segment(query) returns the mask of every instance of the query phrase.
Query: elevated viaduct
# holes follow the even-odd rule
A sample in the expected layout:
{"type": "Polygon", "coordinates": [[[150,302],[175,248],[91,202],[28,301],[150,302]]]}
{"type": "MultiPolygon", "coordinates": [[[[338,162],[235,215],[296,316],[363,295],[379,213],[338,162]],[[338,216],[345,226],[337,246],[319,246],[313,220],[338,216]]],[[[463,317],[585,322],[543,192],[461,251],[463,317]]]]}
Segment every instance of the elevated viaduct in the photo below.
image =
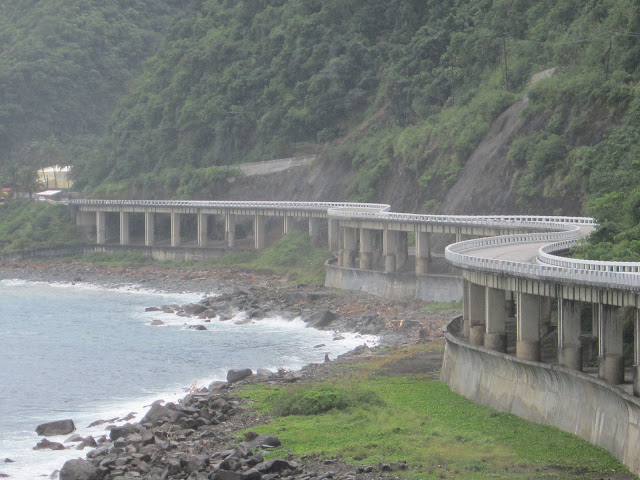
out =
{"type": "Polygon", "coordinates": [[[446,346],[441,377],[455,391],[474,400],[537,422],[555,425],[609,450],[634,471],[640,474],[640,328],[640,263],[582,261],[556,255],[577,244],[595,228],[593,219],[581,217],[536,216],[462,216],[420,215],[391,212],[388,205],[369,204],[264,202],[182,202],[78,200],[71,202],[78,224],[92,230],[98,244],[104,244],[108,237],[106,215],[116,216],[119,225],[118,244],[129,245],[129,217],[134,214],[144,215],[145,245],[154,246],[154,222],[157,215],[169,215],[171,225],[170,246],[179,247],[181,216],[195,217],[197,248],[208,249],[207,216],[219,216],[224,219],[226,248],[234,246],[236,216],[251,216],[253,248],[264,248],[264,218],[282,218],[282,233],[289,232],[291,219],[307,219],[310,236],[316,241],[321,230],[327,233],[326,245],[338,258],[327,266],[327,285],[345,287],[344,276],[350,273],[352,281],[366,282],[403,271],[416,278],[430,277],[433,235],[446,235],[449,243],[444,252],[445,259],[459,270],[458,283],[465,313],[449,325],[445,333],[446,346]],[[557,347],[554,358],[543,357],[542,342],[551,339],[557,347]],[[587,345],[595,345],[595,363],[589,364],[582,355],[587,345]],[[624,318],[630,319],[632,334],[623,336],[624,318]],[[624,366],[626,350],[632,350],[630,366],[624,366]]]}

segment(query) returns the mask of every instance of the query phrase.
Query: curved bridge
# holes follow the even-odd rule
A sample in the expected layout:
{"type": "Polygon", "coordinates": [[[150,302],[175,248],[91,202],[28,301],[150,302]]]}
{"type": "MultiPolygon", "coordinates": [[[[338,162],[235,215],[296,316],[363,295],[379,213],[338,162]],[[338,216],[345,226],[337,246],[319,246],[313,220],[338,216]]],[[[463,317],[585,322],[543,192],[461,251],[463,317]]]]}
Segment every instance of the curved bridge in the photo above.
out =
{"type": "Polygon", "coordinates": [[[224,217],[226,247],[234,247],[236,218],[252,216],[254,248],[265,247],[265,218],[282,218],[282,233],[287,234],[293,222],[307,222],[312,240],[319,242],[319,232],[326,229],[328,249],[337,254],[337,268],[390,273],[409,268],[418,276],[430,273],[433,236],[444,236],[446,260],[460,270],[463,278],[463,314],[459,328],[448,332],[442,377],[455,391],[475,400],[544,423],[554,424],[610,450],[636,473],[640,472],[640,402],[633,397],[640,393],[640,263],[587,261],[562,257],[556,253],[578,244],[595,228],[594,220],[586,217],[422,215],[391,212],[389,205],[375,204],[284,202],[135,201],[78,200],[70,202],[78,223],[93,231],[98,244],[108,241],[107,215],[118,217],[119,243],[129,244],[129,216],[138,214],[144,217],[145,245],[154,245],[156,216],[169,215],[171,226],[170,246],[180,246],[181,217],[192,215],[197,219],[197,247],[206,249],[209,243],[207,229],[208,217],[224,217]],[[539,363],[545,351],[540,342],[557,343],[557,358],[545,358],[547,364],[539,363]],[[623,336],[623,319],[632,319],[633,334],[623,336]],[[632,367],[624,369],[625,352],[632,347],[632,367]],[[583,356],[585,349],[596,351],[591,364],[583,356]]]}

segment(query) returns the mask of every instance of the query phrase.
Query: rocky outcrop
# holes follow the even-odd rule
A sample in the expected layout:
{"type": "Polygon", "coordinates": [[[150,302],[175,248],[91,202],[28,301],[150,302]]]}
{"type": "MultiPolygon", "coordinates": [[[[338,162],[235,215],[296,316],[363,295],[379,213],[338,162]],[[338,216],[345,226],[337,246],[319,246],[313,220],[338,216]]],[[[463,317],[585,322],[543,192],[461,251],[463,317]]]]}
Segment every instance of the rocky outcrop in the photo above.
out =
{"type": "Polygon", "coordinates": [[[68,418],[67,420],[63,420],[57,421],[41,424],[36,427],[36,434],[43,436],[47,436],[66,435],[73,432],[76,428],[74,422],[68,418]]]}
{"type": "Polygon", "coordinates": [[[82,459],[73,459],[66,462],[58,475],[60,480],[98,480],[100,477],[98,468],[89,461],[82,459]]]}

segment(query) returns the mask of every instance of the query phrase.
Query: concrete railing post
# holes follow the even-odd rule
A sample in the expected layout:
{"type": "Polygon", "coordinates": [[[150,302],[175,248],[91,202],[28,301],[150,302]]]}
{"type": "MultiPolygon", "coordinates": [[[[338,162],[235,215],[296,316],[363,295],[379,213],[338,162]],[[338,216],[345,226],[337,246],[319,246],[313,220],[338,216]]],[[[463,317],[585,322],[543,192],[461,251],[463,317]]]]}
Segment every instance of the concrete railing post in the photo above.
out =
{"type": "Polygon", "coordinates": [[[581,304],[577,301],[563,299],[559,299],[558,304],[558,365],[579,371],[582,371],[582,348],[580,340],[581,330],[581,304]]]}
{"type": "Polygon", "coordinates": [[[371,270],[373,263],[374,235],[374,231],[370,229],[362,228],[360,230],[360,239],[359,268],[365,270],[371,270]]]}
{"type": "Polygon", "coordinates": [[[425,232],[416,232],[415,255],[416,259],[415,262],[415,274],[426,274],[428,271],[428,266],[430,254],[430,234],[425,232]]]}
{"type": "Polygon", "coordinates": [[[197,218],[197,233],[198,247],[202,248],[206,248],[208,245],[208,215],[202,213],[198,213],[197,218]]]}
{"type": "Polygon", "coordinates": [[[603,304],[601,310],[598,339],[599,351],[599,377],[608,383],[614,385],[624,383],[623,339],[622,334],[622,324],[619,307],[603,304]]]}
{"type": "Polygon", "coordinates": [[[260,250],[264,249],[265,245],[265,217],[262,215],[254,215],[254,246],[256,250],[260,250]]]}
{"type": "Polygon", "coordinates": [[[486,292],[485,306],[486,312],[486,330],[484,338],[484,345],[486,348],[500,352],[506,352],[507,343],[506,342],[506,332],[505,328],[507,311],[506,307],[504,290],[487,287],[486,292]]]}
{"type": "Polygon", "coordinates": [[[233,248],[235,244],[235,215],[231,214],[225,214],[225,237],[228,248],[233,248]]]}
{"type": "Polygon", "coordinates": [[[517,330],[516,353],[517,358],[533,361],[540,361],[540,301],[539,296],[525,293],[519,292],[518,291],[516,325],[517,330]]]}
{"type": "Polygon", "coordinates": [[[172,212],[170,215],[171,221],[171,246],[174,247],[180,246],[181,242],[181,213],[172,212]]]}
{"type": "Polygon", "coordinates": [[[122,212],[121,210],[119,219],[120,221],[120,245],[129,245],[130,241],[130,226],[129,219],[130,221],[130,216],[129,212],[122,212]]]}
{"type": "Polygon", "coordinates": [[[396,271],[396,256],[398,248],[398,233],[397,231],[385,229],[383,232],[383,253],[385,260],[385,272],[392,273],[396,271]]]}
{"type": "Polygon", "coordinates": [[[481,285],[470,283],[469,286],[469,342],[473,345],[480,346],[484,346],[485,319],[486,311],[485,302],[486,300],[485,287],[481,285]]]}
{"type": "Polygon", "coordinates": [[[357,246],[357,229],[349,227],[343,227],[343,257],[342,266],[346,268],[355,268],[355,258],[357,246]]]}
{"type": "Polygon", "coordinates": [[[106,231],[106,212],[98,210],[96,212],[96,244],[102,245],[106,243],[107,232],[106,231]]]}

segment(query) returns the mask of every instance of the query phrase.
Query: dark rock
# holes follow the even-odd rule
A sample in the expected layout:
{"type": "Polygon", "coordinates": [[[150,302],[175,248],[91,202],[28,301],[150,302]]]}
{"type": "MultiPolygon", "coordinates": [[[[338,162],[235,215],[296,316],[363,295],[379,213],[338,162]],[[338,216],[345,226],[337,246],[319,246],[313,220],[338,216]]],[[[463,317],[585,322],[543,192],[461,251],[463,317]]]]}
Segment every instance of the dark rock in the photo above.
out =
{"type": "Polygon", "coordinates": [[[77,434],[74,434],[66,439],[64,442],[65,443],[72,443],[77,442],[81,442],[85,439],[83,437],[77,434]]]}
{"type": "Polygon", "coordinates": [[[157,307],[147,307],[146,309],[145,307],[145,312],[155,312],[162,311],[162,309],[157,307]]]}
{"type": "Polygon", "coordinates": [[[4,461],[4,463],[14,463],[15,461],[9,458],[5,458],[4,461]]]}
{"type": "Polygon", "coordinates": [[[153,319],[150,324],[153,326],[161,326],[165,324],[162,320],[157,319],[153,319]]]}
{"type": "Polygon", "coordinates": [[[243,480],[257,480],[261,478],[261,476],[262,476],[260,472],[252,468],[251,469],[244,471],[242,475],[243,480]]]}
{"type": "Polygon", "coordinates": [[[249,377],[254,374],[251,369],[232,369],[228,371],[226,379],[228,383],[234,383],[249,377]]]}
{"type": "Polygon", "coordinates": [[[125,416],[119,419],[118,421],[128,421],[133,419],[134,417],[135,419],[136,413],[134,412],[130,412],[125,416]]]}
{"type": "Polygon", "coordinates": [[[114,441],[122,437],[126,438],[127,436],[136,431],[134,426],[130,424],[126,424],[122,426],[117,426],[111,429],[109,437],[114,441]]]}
{"type": "Polygon", "coordinates": [[[174,411],[165,406],[161,405],[161,404],[157,402],[152,405],[150,409],[142,419],[140,423],[154,423],[164,418],[169,418],[173,415],[174,411]]]}
{"type": "Polygon", "coordinates": [[[258,434],[254,432],[247,432],[245,435],[245,441],[240,444],[252,449],[261,446],[265,445],[269,447],[279,447],[281,444],[280,440],[277,437],[264,434],[258,434]]]}
{"type": "Polygon", "coordinates": [[[319,348],[327,346],[324,344],[318,344],[312,347],[315,348],[319,348]]]}
{"type": "Polygon", "coordinates": [[[283,459],[275,459],[265,462],[261,463],[255,466],[254,469],[263,474],[268,473],[279,473],[285,470],[295,471],[298,467],[297,463],[288,461],[283,459]]]}
{"type": "Polygon", "coordinates": [[[193,325],[189,326],[190,329],[202,331],[203,330],[207,330],[207,328],[203,325],[193,325]]]}
{"type": "Polygon", "coordinates": [[[328,327],[332,322],[338,318],[338,316],[336,313],[329,310],[323,310],[310,315],[307,321],[308,325],[312,327],[320,329],[328,327]]]}
{"type": "Polygon", "coordinates": [[[243,480],[243,473],[239,472],[230,471],[221,469],[214,473],[214,474],[211,478],[214,480],[243,480]]]}
{"type": "Polygon", "coordinates": [[[193,455],[188,459],[187,464],[185,469],[187,473],[190,473],[204,471],[209,464],[210,463],[208,455],[193,455]]]}
{"type": "Polygon", "coordinates": [[[77,450],[81,450],[85,448],[85,447],[89,447],[94,448],[98,446],[98,444],[94,438],[93,436],[89,436],[82,440],[82,441],[76,448],[77,450]]]}
{"type": "Polygon", "coordinates": [[[52,442],[45,438],[39,442],[37,444],[33,449],[36,450],[48,449],[55,450],[63,450],[66,448],[60,443],[56,442],[52,442]]]}
{"type": "Polygon", "coordinates": [[[60,472],[60,480],[97,480],[99,477],[99,470],[90,462],[83,459],[74,459],[66,461],[60,472]]]}
{"type": "Polygon", "coordinates": [[[70,419],[66,419],[68,420],[63,420],[46,423],[36,426],[36,432],[38,435],[45,436],[66,435],[73,432],[76,428],[74,422],[70,419]]]}
{"type": "Polygon", "coordinates": [[[182,310],[186,313],[190,315],[197,315],[205,311],[206,309],[205,305],[199,304],[189,304],[182,307],[182,310]]]}

